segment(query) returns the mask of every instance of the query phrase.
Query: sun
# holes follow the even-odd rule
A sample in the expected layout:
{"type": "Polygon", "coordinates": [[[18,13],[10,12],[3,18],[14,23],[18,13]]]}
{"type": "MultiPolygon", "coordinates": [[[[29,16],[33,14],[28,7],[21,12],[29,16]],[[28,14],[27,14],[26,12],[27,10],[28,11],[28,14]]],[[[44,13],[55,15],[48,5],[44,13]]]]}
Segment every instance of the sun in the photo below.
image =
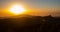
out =
{"type": "Polygon", "coordinates": [[[10,12],[17,15],[20,14],[21,14],[26,11],[22,6],[23,5],[15,5],[17,4],[13,5],[10,9],[10,12]]]}

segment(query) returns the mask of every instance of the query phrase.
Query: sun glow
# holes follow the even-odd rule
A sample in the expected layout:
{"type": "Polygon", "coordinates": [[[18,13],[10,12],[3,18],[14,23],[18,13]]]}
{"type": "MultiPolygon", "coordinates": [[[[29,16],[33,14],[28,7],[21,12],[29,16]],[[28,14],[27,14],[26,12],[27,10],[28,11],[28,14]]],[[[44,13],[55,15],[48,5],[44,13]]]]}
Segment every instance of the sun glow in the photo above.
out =
{"type": "Polygon", "coordinates": [[[26,11],[21,5],[15,5],[17,4],[13,5],[10,9],[10,12],[14,14],[21,14],[26,11]]]}

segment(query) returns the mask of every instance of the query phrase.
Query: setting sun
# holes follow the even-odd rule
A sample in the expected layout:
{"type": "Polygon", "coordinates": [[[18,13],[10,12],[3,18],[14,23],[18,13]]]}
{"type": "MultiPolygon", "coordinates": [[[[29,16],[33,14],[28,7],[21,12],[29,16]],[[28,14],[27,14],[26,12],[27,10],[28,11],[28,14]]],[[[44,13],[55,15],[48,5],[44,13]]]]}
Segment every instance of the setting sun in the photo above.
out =
{"type": "Polygon", "coordinates": [[[17,4],[13,5],[10,9],[10,12],[14,14],[23,14],[24,11],[25,13],[25,9],[20,5],[15,5],[17,4]]]}

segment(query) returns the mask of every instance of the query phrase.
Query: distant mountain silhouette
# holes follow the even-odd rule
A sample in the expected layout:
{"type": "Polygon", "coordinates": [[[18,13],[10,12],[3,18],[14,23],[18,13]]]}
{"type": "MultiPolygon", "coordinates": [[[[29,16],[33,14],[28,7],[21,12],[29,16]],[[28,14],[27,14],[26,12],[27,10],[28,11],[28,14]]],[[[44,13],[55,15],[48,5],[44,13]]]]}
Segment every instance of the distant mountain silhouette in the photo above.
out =
{"type": "Polygon", "coordinates": [[[43,16],[37,16],[25,15],[17,15],[19,16],[14,16],[7,18],[2,18],[1,16],[0,21],[0,32],[60,32],[60,26],[59,28],[60,24],[60,17],[52,17],[51,15],[42,17],[43,16]]]}

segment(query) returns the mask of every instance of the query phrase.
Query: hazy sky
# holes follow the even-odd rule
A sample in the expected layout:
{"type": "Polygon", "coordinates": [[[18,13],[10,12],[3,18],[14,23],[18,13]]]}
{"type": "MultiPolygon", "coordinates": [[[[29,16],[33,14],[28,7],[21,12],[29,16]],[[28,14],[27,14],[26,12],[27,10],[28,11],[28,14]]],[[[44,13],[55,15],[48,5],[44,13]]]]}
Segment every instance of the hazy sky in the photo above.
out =
{"type": "MultiPolygon", "coordinates": [[[[59,16],[60,15],[60,0],[0,0],[0,11],[3,11],[4,9],[8,8],[9,5],[11,5],[12,3],[19,3],[19,4],[22,4],[23,3],[23,5],[27,6],[27,8],[31,10],[31,13],[32,15],[47,15],[49,12],[50,14],[54,14],[56,16],[58,15],[59,16]],[[39,12],[37,13],[37,12],[39,12]],[[54,13],[53,12],[54,12],[54,13]],[[59,12],[59,13],[58,12],[59,12]],[[39,13],[39,14],[38,14],[39,13]],[[56,15],[55,14],[56,14],[56,15]]],[[[4,14],[3,12],[0,12],[0,15],[2,15],[2,13],[4,14]]]]}

